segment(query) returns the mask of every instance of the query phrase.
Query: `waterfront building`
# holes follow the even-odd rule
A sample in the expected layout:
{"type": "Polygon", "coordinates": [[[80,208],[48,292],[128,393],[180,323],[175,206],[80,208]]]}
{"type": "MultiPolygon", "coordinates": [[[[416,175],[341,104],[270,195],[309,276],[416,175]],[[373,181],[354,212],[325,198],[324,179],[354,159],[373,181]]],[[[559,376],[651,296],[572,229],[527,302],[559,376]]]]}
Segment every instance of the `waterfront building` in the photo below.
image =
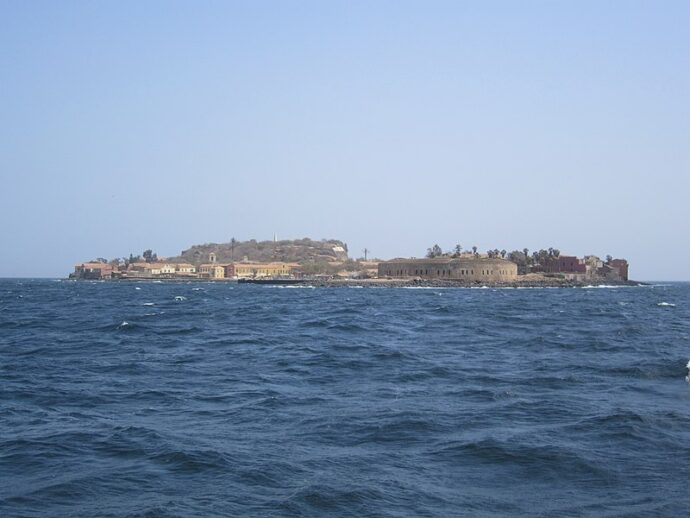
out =
{"type": "Polygon", "coordinates": [[[226,268],[226,274],[232,277],[241,278],[279,277],[283,277],[291,275],[294,269],[300,265],[293,263],[276,262],[266,263],[257,263],[242,262],[230,264],[226,268]]]}
{"type": "Polygon", "coordinates": [[[199,268],[199,277],[204,278],[217,279],[221,279],[226,277],[225,272],[225,266],[217,263],[212,263],[210,264],[202,264],[199,268]]]}
{"type": "Polygon", "coordinates": [[[628,281],[628,274],[629,266],[627,260],[623,259],[612,259],[608,264],[611,268],[617,271],[618,276],[621,280],[628,281]]]}
{"type": "Polygon", "coordinates": [[[75,270],[70,276],[71,278],[96,280],[107,279],[111,279],[113,272],[117,270],[111,264],[100,262],[86,262],[75,265],[75,270]]]}
{"type": "Polygon", "coordinates": [[[176,264],[165,263],[160,266],[160,274],[163,275],[174,275],[176,272],[176,264]]]}
{"type": "Polygon", "coordinates": [[[187,263],[180,263],[176,265],[175,273],[179,275],[189,275],[194,274],[196,273],[196,269],[194,265],[187,263]]]}
{"type": "Polygon", "coordinates": [[[561,256],[549,258],[543,266],[543,273],[561,273],[584,274],[586,273],[586,265],[584,259],[580,259],[574,256],[569,256],[559,255],[561,256]]]}
{"type": "Polygon", "coordinates": [[[612,259],[606,262],[602,261],[599,257],[593,255],[589,255],[582,258],[578,258],[574,256],[562,256],[549,258],[543,265],[539,265],[532,271],[542,272],[548,275],[557,275],[569,280],[582,281],[590,280],[599,278],[615,281],[628,281],[628,262],[624,259],[612,259]]]}
{"type": "Polygon", "coordinates": [[[470,282],[507,282],[514,281],[517,277],[517,264],[504,259],[480,257],[469,257],[451,258],[447,257],[428,259],[396,259],[379,263],[378,268],[378,277],[403,278],[438,279],[445,280],[458,280],[470,282]]]}

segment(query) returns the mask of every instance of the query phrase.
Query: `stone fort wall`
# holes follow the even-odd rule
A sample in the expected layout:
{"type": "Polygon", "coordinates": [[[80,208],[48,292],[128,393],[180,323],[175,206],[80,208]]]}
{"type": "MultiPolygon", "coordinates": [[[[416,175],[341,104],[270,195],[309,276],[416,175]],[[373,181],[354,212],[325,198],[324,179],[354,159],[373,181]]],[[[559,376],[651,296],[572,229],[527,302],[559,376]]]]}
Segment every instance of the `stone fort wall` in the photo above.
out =
{"type": "Polygon", "coordinates": [[[452,259],[448,258],[432,259],[397,259],[379,263],[378,270],[379,277],[459,280],[470,282],[507,282],[517,280],[517,264],[504,259],[494,258],[462,258],[452,259]]]}

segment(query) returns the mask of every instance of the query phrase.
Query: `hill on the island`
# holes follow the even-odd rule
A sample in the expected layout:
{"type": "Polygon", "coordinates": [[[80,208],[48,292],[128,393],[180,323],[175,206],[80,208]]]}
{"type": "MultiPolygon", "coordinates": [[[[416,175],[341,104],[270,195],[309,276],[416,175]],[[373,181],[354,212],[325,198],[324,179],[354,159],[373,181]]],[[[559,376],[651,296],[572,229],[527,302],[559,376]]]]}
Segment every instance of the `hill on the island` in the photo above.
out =
{"type": "Polygon", "coordinates": [[[307,238],[297,240],[261,241],[252,240],[221,243],[210,243],[194,246],[181,252],[180,256],[167,259],[172,261],[185,262],[196,264],[209,262],[210,253],[216,254],[216,261],[221,263],[246,260],[261,262],[277,261],[305,263],[339,262],[348,260],[347,245],[342,241],[333,239],[316,241],[307,238]]]}

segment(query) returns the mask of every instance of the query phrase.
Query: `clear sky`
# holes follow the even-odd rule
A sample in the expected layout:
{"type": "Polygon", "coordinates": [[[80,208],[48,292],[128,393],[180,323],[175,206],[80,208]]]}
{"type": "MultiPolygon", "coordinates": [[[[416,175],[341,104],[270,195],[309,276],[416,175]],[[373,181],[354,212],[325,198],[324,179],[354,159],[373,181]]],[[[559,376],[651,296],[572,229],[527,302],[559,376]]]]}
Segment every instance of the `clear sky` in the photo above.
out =
{"type": "Polygon", "coordinates": [[[193,244],[255,238],[338,238],[347,242],[354,257],[366,246],[376,257],[421,256],[431,244],[500,249],[555,247],[566,253],[622,256],[631,260],[631,277],[646,280],[690,280],[690,2],[580,1],[493,2],[381,1],[135,1],[101,2],[0,0],[0,276],[65,276],[78,260],[129,255],[151,247],[160,255],[174,255],[193,244]]]}

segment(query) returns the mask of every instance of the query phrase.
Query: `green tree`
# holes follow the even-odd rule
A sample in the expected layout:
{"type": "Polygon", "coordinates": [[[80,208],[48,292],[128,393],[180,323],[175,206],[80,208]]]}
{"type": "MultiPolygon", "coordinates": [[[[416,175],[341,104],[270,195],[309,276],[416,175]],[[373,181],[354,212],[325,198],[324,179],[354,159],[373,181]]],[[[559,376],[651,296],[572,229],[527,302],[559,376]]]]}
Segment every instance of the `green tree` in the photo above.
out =
{"type": "Polygon", "coordinates": [[[443,255],[443,252],[441,248],[438,244],[435,244],[435,245],[427,250],[427,254],[426,257],[428,258],[432,258],[439,257],[443,255]]]}

